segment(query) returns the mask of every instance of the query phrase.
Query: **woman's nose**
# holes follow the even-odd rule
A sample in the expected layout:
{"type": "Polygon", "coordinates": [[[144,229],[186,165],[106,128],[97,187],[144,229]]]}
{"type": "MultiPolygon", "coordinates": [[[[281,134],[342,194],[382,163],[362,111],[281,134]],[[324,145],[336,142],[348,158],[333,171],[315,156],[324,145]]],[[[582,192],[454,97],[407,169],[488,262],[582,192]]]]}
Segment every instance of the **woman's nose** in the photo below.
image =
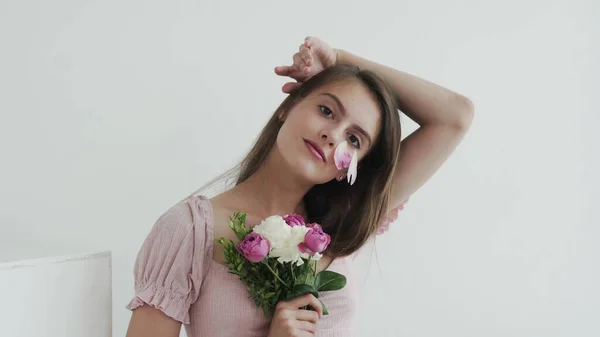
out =
{"type": "Polygon", "coordinates": [[[334,144],[332,137],[328,136],[327,134],[323,134],[322,133],[321,138],[325,143],[326,141],[329,146],[333,146],[334,144]]]}

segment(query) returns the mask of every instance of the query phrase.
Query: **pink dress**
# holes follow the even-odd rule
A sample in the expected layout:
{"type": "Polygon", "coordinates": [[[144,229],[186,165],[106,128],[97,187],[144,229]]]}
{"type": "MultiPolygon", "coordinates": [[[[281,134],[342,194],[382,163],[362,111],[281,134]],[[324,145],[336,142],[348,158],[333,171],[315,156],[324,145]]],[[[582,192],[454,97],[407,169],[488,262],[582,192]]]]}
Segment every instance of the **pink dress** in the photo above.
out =
{"type": "MultiPolygon", "coordinates": [[[[184,324],[188,337],[267,337],[270,322],[249,297],[246,288],[236,275],[228,273],[226,266],[213,259],[213,229],[214,221],[212,205],[206,196],[193,196],[172,207],[159,218],[144,242],[138,254],[134,267],[135,295],[126,308],[132,310],[145,304],[158,308],[170,317],[184,324]]],[[[355,326],[358,304],[358,290],[355,277],[350,267],[349,257],[334,259],[328,269],[347,276],[347,284],[342,290],[320,293],[320,299],[327,307],[330,314],[322,317],[318,322],[316,337],[356,337],[355,326]]]]}

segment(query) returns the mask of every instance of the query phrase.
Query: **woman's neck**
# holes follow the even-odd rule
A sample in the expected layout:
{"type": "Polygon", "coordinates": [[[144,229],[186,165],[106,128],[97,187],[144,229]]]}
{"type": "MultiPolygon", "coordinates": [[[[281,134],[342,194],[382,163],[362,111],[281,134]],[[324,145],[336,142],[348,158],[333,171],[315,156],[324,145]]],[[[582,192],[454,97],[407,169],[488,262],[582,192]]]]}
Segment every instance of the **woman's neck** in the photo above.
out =
{"type": "Polygon", "coordinates": [[[274,214],[282,215],[294,213],[304,213],[303,201],[303,197],[310,187],[304,188],[290,181],[286,181],[276,174],[261,174],[261,172],[257,172],[232,190],[236,195],[248,201],[253,212],[258,216],[266,217],[274,214]]]}
{"type": "Polygon", "coordinates": [[[276,214],[281,215],[296,213],[304,215],[303,197],[313,185],[299,178],[290,175],[291,170],[285,168],[285,164],[280,162],[282,160],[274,155],[269,158],[257,171],[246,180],[232,189],[232,192],[247,202],[250,209],[255,215],[265,217],[276,214]]]}

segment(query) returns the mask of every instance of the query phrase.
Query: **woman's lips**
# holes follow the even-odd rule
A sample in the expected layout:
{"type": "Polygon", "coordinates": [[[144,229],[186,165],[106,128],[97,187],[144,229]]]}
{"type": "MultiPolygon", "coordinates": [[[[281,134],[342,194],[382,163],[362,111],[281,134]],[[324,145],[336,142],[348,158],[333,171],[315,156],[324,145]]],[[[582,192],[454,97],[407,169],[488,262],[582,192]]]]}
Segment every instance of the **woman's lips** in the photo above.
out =
{"type": "Polygon", "coordinates": [[[326,159],[324,154],[322,150],[315,144],[312,142],[308,140],[304,140],[306,146],[313,155],[318,159],[325,163],[326,163],[326,159]]]}

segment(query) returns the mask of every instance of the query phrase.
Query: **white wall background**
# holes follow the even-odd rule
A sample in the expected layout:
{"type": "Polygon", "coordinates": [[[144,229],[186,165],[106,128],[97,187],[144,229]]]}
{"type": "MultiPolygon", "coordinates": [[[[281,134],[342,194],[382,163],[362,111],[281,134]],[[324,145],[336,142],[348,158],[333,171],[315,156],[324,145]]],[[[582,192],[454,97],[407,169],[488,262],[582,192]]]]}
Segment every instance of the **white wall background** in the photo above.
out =
{"type": "MultiPolygon", "coordinates": [[[[600,301],[599,222],[595,204],[599,199],[598,118],[599,66],[600,5],[594,1],[442,1],[164,1],[33,1],[0,1],[0,246],[16,255],[36,255],[112,249],[114,336],[124,336],[130,315],[124,308],[133,293],[133,264],[138,248],[159,214],[240,158],[284,96],[279,87],[286,81],[272,74],[274,66],[288,63],[305,36],[314,35],[337,47],[440,83],[469,96],[477,106],[473,128],[457,152],[424,188],[414,195],[406,211],[388,233],[377,240],[377,255],[367,252],[357,262],[364,290],[360,329],[363,336],[597,336],[600,301]]],[[[406,134],[416,126],[405,123],[406,134]]]]}

